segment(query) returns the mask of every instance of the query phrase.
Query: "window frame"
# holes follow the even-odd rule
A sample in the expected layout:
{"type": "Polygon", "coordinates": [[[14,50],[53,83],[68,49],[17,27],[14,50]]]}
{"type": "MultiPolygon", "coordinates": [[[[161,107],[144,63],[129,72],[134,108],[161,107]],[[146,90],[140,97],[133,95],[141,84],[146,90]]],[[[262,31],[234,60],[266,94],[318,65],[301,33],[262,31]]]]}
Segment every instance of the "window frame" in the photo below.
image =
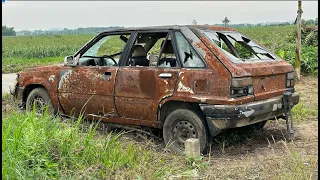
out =
{"type": "Polygon", "coordinates": [[[183,66],[182,59],[183,58],[181,58],[179,53],[177,53],[178,55],[179,60],[181,68],[188,69],[208,69],[208,66],[205,60],[202,56],[202,55],[198,53],[196,49],[189,40],[184,34],[182,31],[178,30],[173,30],[172,34],[173,34],[175,47],[177,52],[178,52],[177,39],[175,35],[176,31],[177,32],[181,33],[184,38],[188,43],[190,46],[194,51],[202,62],[203,62],[204,66],[205,67],[187,67],[183,66]]]}
{"type": "MultiPolygon", "coordinates": [[[[166,42],[167,44],[167,40],[170,35],[171,37],[171,41],[173,48],[174,53],[176,58],[177,58],[177,66],[175,67],[160,67],[158,63],[159,63],[160,57],[162,55],[163,47],[161,47],[159,54],[159,58],[157,62],[157,66],[143,66],[140,68],[170,68],[179,69],[181,68],[181,64],[179,60],[178,54],[175,45],[173,34],[171,29],[162,29],[158,30],[136,30],[130,38],[131,38],[130,44],[129,46],[127,42],[128,47],[127,48],[127,52],[125,56],[123,56],[123,58],[121,62],[120,63],[121,58],[119,61],[119,66],[122,67],[133,67],[131,66],[127,66],[126,63],[128,62],[130,55],[132,52],[132,50],[133,46],[136,41],[139,34],[154,33],[167,33],[166,38],[165,36],[165,41],[164,46],[166,42]]],[[[132,66],[135,67],[140,67],[138,66],[132,66]]],[[[151,46],[150,50],[152,48],[151,46]]]]}
{"type": "Polygon", "coordinates": [[[134,31],[117,31],[113,32],[106,32],[100,33],[94,37],[90,40],[73,55],[74,58],[77,58],[77,62],[76,67],[87,67],[83,65],[79,65],[79,60],[84,53],[85,53],[93,46],[103,38],[108,36],[119,35],[130,35],[130,36],[119,58],[118,64],[115,66],[86,66],[89,67],[117,67],[119,66],[121,61],[128,50],[128,45],[130,42],[134,34],[134,31]]]}

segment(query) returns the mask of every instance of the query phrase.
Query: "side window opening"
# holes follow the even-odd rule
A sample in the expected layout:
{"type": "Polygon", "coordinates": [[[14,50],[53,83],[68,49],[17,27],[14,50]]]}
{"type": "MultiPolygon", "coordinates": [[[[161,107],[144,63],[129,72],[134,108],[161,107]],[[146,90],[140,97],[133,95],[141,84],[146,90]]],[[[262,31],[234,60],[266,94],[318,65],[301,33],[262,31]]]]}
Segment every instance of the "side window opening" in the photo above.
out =
{"type": "Polygon", "coordinates": [[[116,66],[119,62],[120,57],[123,51],[127,41],[130,37],[130,34],[124,34],[122,35],[109,35],[105,36],[100,39],[81,55],[79,61],[79,65],[86,66],[116,66]]]}
{"type": "Polygon", "coordinates": [[[171,36],[166,32],[160,32],[158,33],[140,33],[137,38],[132,48],[129,56],[129,60],[127,61],[126,66],[143,67],[149,66],[152,67],[177,67],[177,60],[175,55],[173,49],[171,42],[171,36]]]}
{"type": "Polygon", "coordinates": [[[176,67],[177,65],[177,59],[174,52],[172,42],[170,34],[165,41],[164,39],[161,44],[162,52],[161,50],[160,58],[158,62],[158,66],[161,67],[176,67]]]}
{"type": "Polygon", "coordinates": [[[180,56],[183,67],[199,68],[204,67],[205,67],[205,65],[203,61],[188,41],[183,35],[181,32],[175,32],[175,36],[177,43],[177,47],[179,55],[180,56]]]}

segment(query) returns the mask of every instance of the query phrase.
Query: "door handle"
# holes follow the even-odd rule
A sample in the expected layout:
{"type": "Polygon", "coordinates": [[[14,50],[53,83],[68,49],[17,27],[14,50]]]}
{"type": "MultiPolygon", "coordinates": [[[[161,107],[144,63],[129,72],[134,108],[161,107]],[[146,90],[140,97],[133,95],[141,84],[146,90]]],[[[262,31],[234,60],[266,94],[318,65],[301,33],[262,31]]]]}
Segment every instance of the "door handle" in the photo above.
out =
{"type": "Polygon", "coordinates": [[[104,72],[104,74],[103,79],[109,81],[110,80],[111,72],[104,72]]]}
{"type": "Polygon", "coordinates": [[[159,77],[162,78],[171,78],[172,76],[172,74],[170,73],[163,73],[159,74],[159,77]]]}

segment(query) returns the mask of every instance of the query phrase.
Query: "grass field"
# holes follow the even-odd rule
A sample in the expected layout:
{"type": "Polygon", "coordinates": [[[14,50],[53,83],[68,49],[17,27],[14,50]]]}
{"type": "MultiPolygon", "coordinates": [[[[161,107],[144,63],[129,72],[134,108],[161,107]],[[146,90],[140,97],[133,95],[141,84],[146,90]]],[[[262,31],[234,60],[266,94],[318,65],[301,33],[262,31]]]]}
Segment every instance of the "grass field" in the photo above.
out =
{"type": "MultiPolygon", "coordinates": [[[[3,37],[2,46],[3,47],[2,54],[2,73],[17,72],[26,68],[43,65],[61,63],[63,62],[63,57],[74,54],[78,50],[95,35],[53,35],[51,36],[29,36],[7,37],[3,37]]],[[[275,26],[257,27],[239,28],[237,29],[265,46],[273,52],[284,58],[292,64],[294,64],[295,52],[295,26],[275,26]]],[[[317,68],[318,64],[317,60],[318,56],[318,46],[306,46],[302,45],[302,68],[304,73],[313,74],[317,74],[317,68]]],[[[120,43],[115,42],[114,47],[120,43]]]]}

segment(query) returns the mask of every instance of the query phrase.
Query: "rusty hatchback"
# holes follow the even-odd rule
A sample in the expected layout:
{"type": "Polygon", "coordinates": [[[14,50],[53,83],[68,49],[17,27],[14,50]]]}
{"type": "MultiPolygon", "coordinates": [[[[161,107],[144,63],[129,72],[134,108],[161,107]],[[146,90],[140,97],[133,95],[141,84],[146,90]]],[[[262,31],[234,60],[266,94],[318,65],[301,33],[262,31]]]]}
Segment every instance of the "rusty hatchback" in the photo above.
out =
{"type": "Polygon", "coordinates": [[[294,91],[295,72],[291,65],[248,37],[231,28],[200,25],[174,26],[128,28],[102,32],[91,40],[72,56],[66,56],[64,64],[58,65],[32,68],[18,73],[16,81],[11,88],[11,93],[17,97],[21,97],[21,105],[30,111],[34,106],[40,114],[44,105],[49,106],[49,112],[78,117],[82,113],[88,120],[100,120],[105,122],[142,127],[150,127],[163,129],[163,135],[165,143],[176,152],[182,152],[185,140],[189,138],[196,138],[200,140],[201,152],[210,144],[210,139],[226,129],[247,126],[259,129],[263,127],[268,120],[282,117],[287,120],[287,126],[289,130],[290,109],[299,102],[299,94],[294,91]]]}

